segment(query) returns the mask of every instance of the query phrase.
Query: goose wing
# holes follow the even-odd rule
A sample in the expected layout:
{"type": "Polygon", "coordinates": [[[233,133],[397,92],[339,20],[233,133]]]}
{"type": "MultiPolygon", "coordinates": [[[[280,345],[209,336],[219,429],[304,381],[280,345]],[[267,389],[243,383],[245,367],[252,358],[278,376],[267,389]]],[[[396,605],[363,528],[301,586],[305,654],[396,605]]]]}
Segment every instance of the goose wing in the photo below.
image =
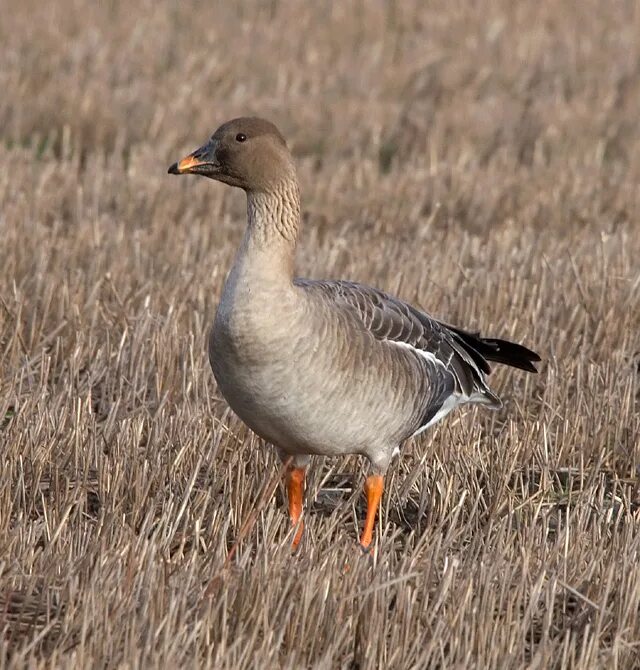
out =
{"type": "Polygon", "coordinates": [[[451,328],[408,304],[377,289],[350,281],[316,281],[300,279],[295,282],[307,290],[321,292],[325,298],[333,302],[337,309],[346,310],[356,317],[355,321],[376,339],[407,348],[427,361],[430,378],[434,394],[422,425],[431,423],[449,397],[456,395],[456,401],[474,400],[495,407],[501,407],[500,399],[490,390],[485,381],[485,374],[490,373],[490,367],[485,357],[469,343],[472,335],[451,328]]]}

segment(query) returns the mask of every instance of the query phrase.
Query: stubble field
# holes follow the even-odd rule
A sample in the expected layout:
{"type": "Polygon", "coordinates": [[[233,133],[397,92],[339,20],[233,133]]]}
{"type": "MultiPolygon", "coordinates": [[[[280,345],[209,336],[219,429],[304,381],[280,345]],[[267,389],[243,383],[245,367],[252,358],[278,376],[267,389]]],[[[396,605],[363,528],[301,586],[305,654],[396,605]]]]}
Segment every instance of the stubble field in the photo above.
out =
{"type": "Polygon", "coordinates": [[[637,476],[640,463],[640,11],[634,2],[368,2],[115,2],[4,2],[0,6],[0,617],[0,667],[425,668],[640,668],[640,548],[637,476]],[[543,356],[539,376],[497,369],[491,383],[505,400],[504,410],[458,412],[408,445],[390,473],[371,561],[361,556],[354,543],[364,514],[362,460],[316,461],[308,483],[305,540],[293,557],[282,486],[264,503],[230,567],[223,569],[226,553],[279,467],[274,454],[233,416],[216,390],[205,352],[206,336],[231,258],[242,234],[246,207],[241,193],[201,179],[169,177],[167,166],[200,144],[223,120],[248,113],[271,118],[287,137],[299,167],[305,220],[297,270],[304,276],[358,279],[395,293],[449,322],[524,342],[543,356]]]}

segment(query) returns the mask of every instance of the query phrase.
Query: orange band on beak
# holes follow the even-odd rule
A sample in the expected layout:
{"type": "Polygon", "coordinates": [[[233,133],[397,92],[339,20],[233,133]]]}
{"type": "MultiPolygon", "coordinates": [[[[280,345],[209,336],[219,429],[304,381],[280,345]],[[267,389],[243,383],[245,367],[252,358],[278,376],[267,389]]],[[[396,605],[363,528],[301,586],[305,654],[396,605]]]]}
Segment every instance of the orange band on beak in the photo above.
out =
{"type": "Polygon", "coordinates": [[[182,173],[186,172],[190,169],[199,165],[203,162],[197,159],[191,154],[180,160],[177,164],[177,172],[182,173]]]}
{"type": "Polygon", "coordinates": [[[214,165],[210,161],[210,145],[206,145],[194,151],[182,159],[178,162],[171,165],[167,171],[171,174],[186,174],[194,172],[201,174],[205,174],[203,170],[197,170],[195,169],[204,166],[212,167],[214,165]]]}

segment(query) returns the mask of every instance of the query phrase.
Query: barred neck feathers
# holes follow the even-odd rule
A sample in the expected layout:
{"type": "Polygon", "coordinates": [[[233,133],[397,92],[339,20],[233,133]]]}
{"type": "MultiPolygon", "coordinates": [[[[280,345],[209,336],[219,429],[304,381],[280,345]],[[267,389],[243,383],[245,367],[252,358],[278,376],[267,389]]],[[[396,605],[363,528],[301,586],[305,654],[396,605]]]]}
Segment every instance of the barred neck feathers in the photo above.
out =
{"type": "Polygon", "coordinates": [[[251,237],[258,243],[269,244],[285,242],[292,246],[296,245],[300,220],[300,200],[298,184],[294,176],[288,175],[268,189],[263,191],[247,191],[248,226],[251,237]]]}

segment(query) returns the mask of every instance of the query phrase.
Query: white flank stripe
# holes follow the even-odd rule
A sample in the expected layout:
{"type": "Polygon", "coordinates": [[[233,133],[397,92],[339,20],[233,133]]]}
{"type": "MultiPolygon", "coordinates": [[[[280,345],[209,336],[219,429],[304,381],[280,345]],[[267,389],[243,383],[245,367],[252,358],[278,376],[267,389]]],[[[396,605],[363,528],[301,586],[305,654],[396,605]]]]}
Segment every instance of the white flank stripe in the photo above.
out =
{"type": "MultiPolygon", "coordinates": [[[[412,436],[416,436],[426,429],[439,421],[457,406],[470,401],[469,397],[460,393],[453,393],[446,399],[441,407],[431,419],[425,424],[420,427],[412,436]]],[[[441,360],[440,360],[431,352],[419,349],[407,343],[390,340],[385,340],[395,345],[407,348],[434,364],[444,368],[449,374],[453,374],[441,360]]]]}
{"type": "Polygon", "coordinates": [[[385,341],[391,344],[402,347],[406,348],[423,357],[429,361],[446,369],[447,369],[446,365],[440,360],[431,352],[425,350],[419,349],[408,343],[394,340],[390,340],[386,339],[385,341]]]}

